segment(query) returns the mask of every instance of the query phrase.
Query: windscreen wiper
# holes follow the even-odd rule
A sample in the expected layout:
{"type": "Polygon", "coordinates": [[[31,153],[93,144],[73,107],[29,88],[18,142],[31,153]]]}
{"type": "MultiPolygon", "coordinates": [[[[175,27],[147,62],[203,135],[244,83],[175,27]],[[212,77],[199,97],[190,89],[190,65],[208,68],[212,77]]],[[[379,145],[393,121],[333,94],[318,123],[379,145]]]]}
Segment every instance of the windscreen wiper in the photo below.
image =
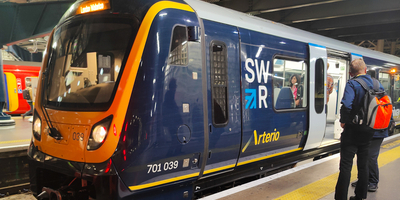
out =
{"type": "Polygon", "coordinates": [[[47,93],[44,92],[47,91],[47,87],[49,71],[49,67],[43,72],[44,78],[43,80],[42,78],[42,92],[41,96],[42,100],[42,104],[41,109],[44,114],[45,119],[47,124],[49,128],[49,136],[52,137],[57,140],[62,140],[63,138],[61,134],[52,124],[50,120],[50,118],[45,107],[46,106],[47,98],[47,93]]]}

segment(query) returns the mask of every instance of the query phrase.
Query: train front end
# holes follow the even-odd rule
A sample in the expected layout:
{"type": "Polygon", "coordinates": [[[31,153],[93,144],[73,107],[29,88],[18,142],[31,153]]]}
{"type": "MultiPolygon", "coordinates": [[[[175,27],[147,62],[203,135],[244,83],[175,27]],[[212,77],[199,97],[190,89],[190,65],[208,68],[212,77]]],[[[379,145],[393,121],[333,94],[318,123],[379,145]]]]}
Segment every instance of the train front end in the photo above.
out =
{"type": "Polygon", "coordinates": [[[140,57],[139,47],[133,45],[140,23],[137,17],[124,13],[115,13],[112,8],[113,3],[106,0],[98,1],[81,1],[76,3],[68,10],[50,36],[39,81],[33,123],[33,137],[28,152],[33,161],[30,163],[31,189],[38,198],[61,199],[116,199],[118,178],[111,158],[117,147],[132,89],[135,76],[133,67],[140,57]]]}

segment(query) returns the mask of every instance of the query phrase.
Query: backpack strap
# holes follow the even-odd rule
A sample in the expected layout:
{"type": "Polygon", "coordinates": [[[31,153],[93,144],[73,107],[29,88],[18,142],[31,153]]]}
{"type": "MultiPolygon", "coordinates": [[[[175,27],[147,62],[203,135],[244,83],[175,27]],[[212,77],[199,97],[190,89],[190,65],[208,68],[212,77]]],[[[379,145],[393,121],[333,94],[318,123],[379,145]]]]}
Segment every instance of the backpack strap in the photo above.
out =
{"type": "MultiPolygon", "coordinates": [[[[360,84],[364,90],[368,91],[369,89],[369,88],[366,82],[361,78],[357,77],[358,78],[352,79],[354,80],[360,84]]],[[[379,89],[379,84],[378,87],[379,89]]],[[[375,83],[374,84],[375,86],[375,83]]]]}
{"type": "Polygon", "coordinates": [[[372,78],[373,82],[373,89],[376,91],[380,91],[380,85],[378,80],[374,78],[372,78]]]}

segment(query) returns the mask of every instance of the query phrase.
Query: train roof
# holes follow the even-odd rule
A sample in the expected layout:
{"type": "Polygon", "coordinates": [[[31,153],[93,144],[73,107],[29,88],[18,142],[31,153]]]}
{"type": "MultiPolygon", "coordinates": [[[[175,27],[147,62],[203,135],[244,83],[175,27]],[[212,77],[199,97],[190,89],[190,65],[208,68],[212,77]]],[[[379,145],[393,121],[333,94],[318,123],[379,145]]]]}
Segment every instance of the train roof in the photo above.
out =
{"type": "Polygon", "coordinates": [[[246,14],[205,2],[197,0],[183,0],[194,9],[200,18],[234,26],[281,37],[307,43],[311,43],[323,46],[333,49],[361,55],[397,64],[400,64],[400,58],[392,55],[368,49],[364,48],[348,43],[323,36],[312,33],[302,30],[264,19],[246,14]]]}

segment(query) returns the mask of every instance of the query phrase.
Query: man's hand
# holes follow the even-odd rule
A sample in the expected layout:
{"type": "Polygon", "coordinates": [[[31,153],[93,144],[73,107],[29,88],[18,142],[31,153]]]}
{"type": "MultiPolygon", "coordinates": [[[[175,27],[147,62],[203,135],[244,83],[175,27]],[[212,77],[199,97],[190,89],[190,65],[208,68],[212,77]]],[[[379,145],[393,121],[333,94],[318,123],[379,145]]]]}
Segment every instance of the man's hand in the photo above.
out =
{"type": "Polygon", "coordinates": [[[345,127],[345,123],[341,123],[340,125],[343,129],[345,127]]]}

